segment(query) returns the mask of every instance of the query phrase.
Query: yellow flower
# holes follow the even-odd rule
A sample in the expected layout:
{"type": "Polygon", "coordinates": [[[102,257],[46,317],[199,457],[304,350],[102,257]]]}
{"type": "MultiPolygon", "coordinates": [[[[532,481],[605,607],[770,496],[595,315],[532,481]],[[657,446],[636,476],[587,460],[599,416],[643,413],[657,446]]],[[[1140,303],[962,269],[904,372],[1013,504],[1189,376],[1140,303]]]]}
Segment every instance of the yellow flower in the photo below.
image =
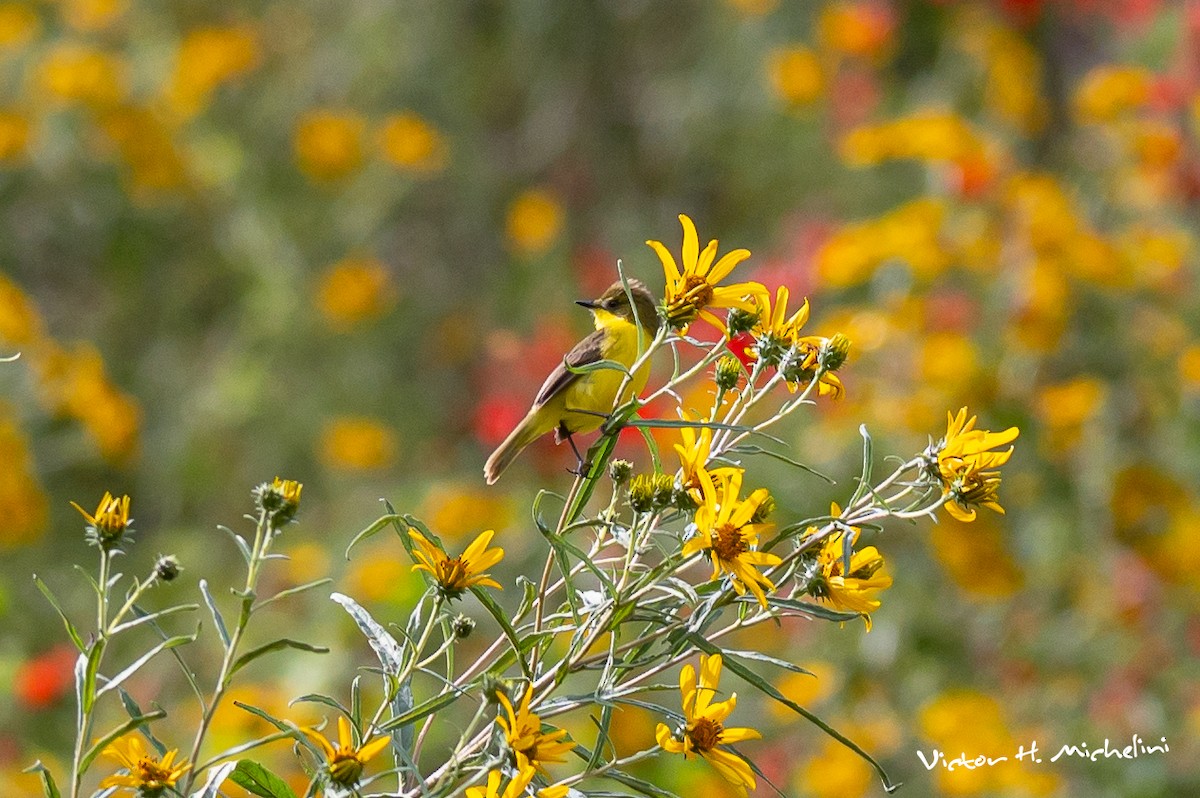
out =
{"type": "Polygon", "coordinates": [[[9,49],[15,49],[27,43],[34,38],[41,26],[37,12],[27,3],[7,2],[0,5],[0,50],[9,49]]]}
{"type": "Polygon", "coordinates": [[[534,255],[542,253],[552,245],[563,227],[563,207],[554,195],[544,189],[531,189],[522,193],[510,203],[507,213],[506,226],[507,238],[512,249],[523,255],[534,255]]]}
{"type": "MultiPolygon", "coordinates": [[[[16,347],[29,346],[43,337],[42,320],[36,306],[18,285],[5,276],[0,275],[0,344],[16,347]]],[[[0,131],[3,131],[3,120],[0,118],[0,131]]],[[[0,132],[0,140],[4,134],[0,132]]],[[[6,352],[0,354],[12,354],[6,352]]]]}
{"type": "Polygon", "coordinates": [[[748,763],[740,757],[719,747],[762,737],[755,729],[739,727],[725,728],[724,723],[736,706],[736,693],[732,693],[726,701],[712,702],[717,693],[722,666],[721,654],[711,656],[701,655],[699,686],[694,667],[690,664],[683,667],[680,674],[680,686],[685,722],[678,739],[665,724],[658,724],[656,731],[657,742],[668,753],[682,753],[686,760],[696,753],[711,763],[725,780],[732,784],[743,797],[748,789],[756,789],[756,779],[748,763]]]}
{"type": "Polygon", "coordinates": [[[0,162],[13,161],[21,157],[27,149],[29,138],[29,120],[18,113],[0,111],[0,162]]]}
{"type": "MultiPolygon", "coordinates": [[[[681,443],[675,443],[674,448],[680,458],[681,466],[680,485],[692,494],[698,502],[702,498],[700,475],[703,471],[715,475],[739,470],[732,467],[706,468],[710,456],[712,436],[713,431],[711,427],[679,427],[681,443]]],[[[701,421],[698,417],[684,411],[680,413],[684,421],[701,421]]]]}
{"type": "Polygon", "coordinates": [[[505,553],[502,548],[487,548],[494,535],[494,530],[486,530],[478,535],[459,557],[451,558],[439,547],[415,529],[410,529],[409,534],[418,547],[413,553],[418,561],[411,570],[424,570],[431,574],[437,582],[442,593],[449,598],[456,598],[467,588],[477,585],[502,589],[500,585],[484,572],[502,559],[505,553]]]}
{"type": "MultiPolygon", "coordinates": [[[[872,545],[852,553],[849,570],[844,572],[844,535],[848,533],[844,531],[828,536],[823,542],[822,548],[817,557],[819,572],[810,589],[811,593],[818,598],[826,600],[836,608],[858,613],[863,616],[867,631],[871,629],[870,614],[882,606],[877,594],[892,585],[893,580],[886,572],[883,557],[872,545]]],[[[851,545],[857,542],[860,531],[856,526],[849,528],[851,545]]],[[[842,513],[835,503],[831,509],[831,515],[836,517],[842,513]]],[[[809,527],[808,534],[816,533],[816,527],[809,527]]]]}
{"type": "Polygon", "coordinates": [[[67,24],[79,31],[96,31],[104,29],[126,10],[129,0],[63,0],[63,6],[62,15],[67,24]]]}
{"type": "Polygon", "coordinates": [[[130,497],[125,495],[118,499],[106,490],[94,514],[90,514],[72,500],[71,505],[88,521],[87,534],[90,542],[105,548],[110,548],[120,542],[127,531],[131,522],[129,517],[130,497]]]}
{"type": "Polygon", "coordinates": [[[998,433],[975,429],[976,416],[967,417],[967,407],[962,407],[957,415],[948,414],[948,425],[945,437],[931,449],[931,455],[937,459],[930,464],[930,472],[940,480],[949,499],[946,504],[947,511],[960,521],[969,522],[976,517],[975,506],[982,506],[1002,514],[1004,510],[998,503],[997,491],[1000,483],[1000,472],[992,470],[1008,462],[1014,447],[1001,451],[992,451],[997,447],[1010,443],[1018,437],[1020,431],[1015,426],[998,433]]]}
{"type": "Polygon", "coordinates": [[[741,596],[748,588],[763,607],[767,604],[764,589],[773,590],[775,585],[758,570],[758,566],[774,566],[782,562],[777,555],[752,550],[758,543],[758,533],[770,528],[770,524],[753,522],[756,515],[769,498],[769,492],[762,487],[741,502],[738,497],[742,483],[742,472],[738,469],[730,469],[711,475],[704,471],[699,472],[701,503],[695,514],[696,535],[686,542],[682,551],[684,558],[706,550],[713,565],[713,580],[723,572],[729,574],[735,591],[741,596]]]}
{"type": "Polygon", "coordinates": [[[343,715],[338,718],[339,744],[335,747],[332,742],[314,728],[304,728],[302,732],[320,748],[326,759],[326,769],[331,781],[342,787],[353,787],[360,779],[366,763],[384,749],[390,742],[390,736],[380,735],[375,737],[356,748],[350,723],[343,715]]]}
{"type": "Polygon", "coordinates": [[[294,142],[294,149],[298,164],[302,171],[315,181],[330,182],[344,177],[359,168],[363,159],[362,141],[365,129],[365,121],[356,113],[322,109],[309,112],[302,117],[296,127],[294,142]]]}
{"type": "Polygon", "coordinates": [[[502,692],[497,694],[507,716],[498,716],[496,722],[504,731],[507,742],[515,757],[518,770],[522,771],[530,767],[545,772],[544,764],[550,762],[564,762],[566,754],[575,748],[574,743],[563,739],[568,733],[564,730],[558,729],[544,733],[539,715],[529,712],[533,689],[531,685],[526,690],[518,708],[515,710],[508,698],[502,692]]]}
{"type": "Polygon", "coordinates": [[[206,26],[189,31],[180,44],[173,75],[167,90],[167,98],[174,111],[185,118],[193,116],[207,106],[215,90],[220,86],[254,69],[260,60],[260,49],[257,34],[253,29],[245,26],[233,27],[206,26]]]}
{"type": "Polygon", "coordinates": [[[760,356],[774,345],[782,350],[786,350],[800,339],[799,332],[807,322],[810,314],[810,309],[807,298],[795,313],[787,318],[787,307],[790,296],[789,288],[781,285],[777,290],[775,303],[773,308],[768,294],[763,296],[758,319],[752,331],[758,341],[757,350],[760,356]]]}
{"type": "MultiPolygon", "coordinates": [[[[499,770],[493,770],[489,772],[486,787],[475,786],[466,788],[466,798],[524,798],[527,794],[526,790],[537,773],[537,769],[530,764],[519,771],[517,775],[513,776],[503,791],[499,790],[503,776],[499,770]]],[[[569,791],[566,786],[557,786],[540,789],[537,794],[538,798],[565,798],[569,791]]]]}
{"type": "Polygon", "coordinates": [[[316,298],[318,308],[331,327],[344,332],[360,322],[381,316],[394,304],[396,292],[386,266],[375,258],[363,257],[350,257],[336,263],[321,276],[316,298]]]}
{"type": "Polygon", "coordinates": [[[105,778],[99,783],[100,789],[117,788],[118,793],[126,791],[146,798],[163,795],[168,789],[173,789],[177,781],[191,768],[190,764],[182,762],[175,764],[177,749],[170,750],[161,759],[148,755],[140,736],[130,735],[124,738],[124,751],[120,746],[119,741],[106,747],[103,753],[121,763],[129,772],[124,775],[112,775],[105,778]]]}
{"type": "Polygon", "coordinates": [[[47,519],[48,501],[45,491],[38,479],[35,465],[29,451],[27,441],[16,421],[9,416],[8,408],[0,402],[0,462],[6,465],[0,472],[0,549],[33,542],[44,533],[47,519]]]}
{"type": "Polygon", "coordinates": [[[810,310],[807,299],[795,313],[787,317],[787,306],[790,294],[786,286],[777,288],[776,300],[773,308],[768,294],[758,297],[759,309],[758,319],[751,331],[756,341],[750,352],[751,356],[781,369],[789,390],[794,393],[801,384],[807,385],[820,372],[817,388],[819,396],[830,394],[838,399],[845,393],[841,381],[833,372],[843,364],[849,351],[850,342],[846,336],[838,334],[828,341],[820,336],[800,336],[800,332],[809,317],[810,310]]]}
{"type": "Polygon", "coordinates": [[[440,132],[421,117],[411,112],[402,112],[388,117],[384,120],[380,135],[381,148],[385,158],[398,167],[419,173],[432,173],[444,168],[446,160],[446,145],[440,132]]]}
{"type": "Polygon", "coordinates": [[[727,331],[725,324],[707,308],[738,308],[752,312],[756,308],[752,297],[765,296],[766,290],[760,283],[748,282],[725,286],[718,285],[740,263],[750,256],[749,250],[739,249],[727,253],[715,262],[718,244],[717,240],[712,240],[703,251],[699,251],[698,236],[694,223],[688,216],[681,214],[679,218],[683,228],[682,271],[672,255],[660,241],[646,241],[657,254],[663,266],[666,279],[665,304],[668,324],[685,334],[689,326],[698,316],[703,317],[723,332],[727,331]]]}
{"type": "Polygon", "coordinates": [[[111,106],[119,100],[123,92],[123,64],[113,55],[103,51],[73,44],[61,44],[54,48],[39,66],[38,77],[41,88],[50,96],[66,102],[76,102],[95,107],[111,106]]]}
{"type": "Polygon", "coordinates": [[[1149,100],[1152,76],[1148,70],[1140,67],[1116,65],[1104,65],[1093,69],[1081,80],[1073,98],[1077,115],[1085,122],[1102,122],[1114,120],[1127,111],[1139,108],[1149,100]]]}
{"type": "Polygon", "coordinates": [[[800,45],[774,51],[769,59],[768,72],[772,86],[778,96],[790,104],[797,106],[810,104],[819,98],[824,86],[824,79],[818,57],[808,48],[800,45]]]}
{"type": "Polygon", "coordinates": [[[365,417],[341,417],[328,422],[323,430],[319,445],[323,461],[333,469],[351,471],[366,471],[385,468],[394,461],[396,446],[396,436],[392,430],[377,420],[365,417]]]}

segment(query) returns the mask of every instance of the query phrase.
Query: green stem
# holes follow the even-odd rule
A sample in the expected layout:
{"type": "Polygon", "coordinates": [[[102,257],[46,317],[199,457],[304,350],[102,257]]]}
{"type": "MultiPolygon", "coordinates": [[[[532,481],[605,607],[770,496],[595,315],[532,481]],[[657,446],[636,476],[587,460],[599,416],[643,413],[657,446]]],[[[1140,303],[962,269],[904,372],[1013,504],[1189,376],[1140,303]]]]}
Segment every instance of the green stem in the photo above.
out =
{"type": "MultiPolygon", "coordinates": [[[[197,762],[205,738],[219,704],[230,684],[233,666],[236,660],[236,653],[252,613],[259,570],[270,546],[273,531],[266,511],[260,511],[256,526],[255,538],[250,559],[237,622],[230,635],[229,643],[226,647],[218,677],[210,699],[204,711],[187,761],[197,762]]],[[[188,794],[199,772],[194,768],[188,772],[181,793],[188,794]]]]}

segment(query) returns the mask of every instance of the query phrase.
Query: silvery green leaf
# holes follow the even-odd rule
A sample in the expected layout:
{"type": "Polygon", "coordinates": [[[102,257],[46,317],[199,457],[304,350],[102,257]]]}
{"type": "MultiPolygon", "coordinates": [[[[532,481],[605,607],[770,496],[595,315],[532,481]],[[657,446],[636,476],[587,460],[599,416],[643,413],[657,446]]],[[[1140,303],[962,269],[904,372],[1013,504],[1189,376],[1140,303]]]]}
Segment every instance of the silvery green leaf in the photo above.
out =
{"type": "Polygon", "coordinates": [[[341,605],[351,616],[364,634],[386,672],[392,675],[398,675],[403,668],[403,655],[402,648],[393,636],[389,633],[363,608],[351,598],[340,593],[333,593],[330,598],[341,605]]]}

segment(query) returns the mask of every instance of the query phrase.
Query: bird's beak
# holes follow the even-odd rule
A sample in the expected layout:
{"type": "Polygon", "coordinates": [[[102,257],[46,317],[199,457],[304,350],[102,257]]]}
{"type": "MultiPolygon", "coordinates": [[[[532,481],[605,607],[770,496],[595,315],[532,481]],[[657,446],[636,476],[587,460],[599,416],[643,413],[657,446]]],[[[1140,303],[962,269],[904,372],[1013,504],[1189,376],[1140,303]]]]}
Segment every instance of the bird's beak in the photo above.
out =
{"type": "Polygon", "coordinates": [[[599,303],[595,300],[577,300],[576,304],[580,306],[588,309],[593,310],[599,307],[599,303]]]}

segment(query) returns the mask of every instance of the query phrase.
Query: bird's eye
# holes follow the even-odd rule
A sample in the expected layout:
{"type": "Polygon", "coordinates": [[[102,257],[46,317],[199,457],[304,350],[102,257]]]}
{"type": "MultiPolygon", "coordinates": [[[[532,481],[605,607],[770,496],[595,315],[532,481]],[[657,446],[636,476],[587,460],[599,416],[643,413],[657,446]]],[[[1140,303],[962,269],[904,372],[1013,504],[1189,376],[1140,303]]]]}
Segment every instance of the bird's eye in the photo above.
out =
{"type": "Polygon", "coordinates": [[[603,303],[603,306],[608,309],[613,309],[619,304],[615,298],[610,298],[603,303]]]}

